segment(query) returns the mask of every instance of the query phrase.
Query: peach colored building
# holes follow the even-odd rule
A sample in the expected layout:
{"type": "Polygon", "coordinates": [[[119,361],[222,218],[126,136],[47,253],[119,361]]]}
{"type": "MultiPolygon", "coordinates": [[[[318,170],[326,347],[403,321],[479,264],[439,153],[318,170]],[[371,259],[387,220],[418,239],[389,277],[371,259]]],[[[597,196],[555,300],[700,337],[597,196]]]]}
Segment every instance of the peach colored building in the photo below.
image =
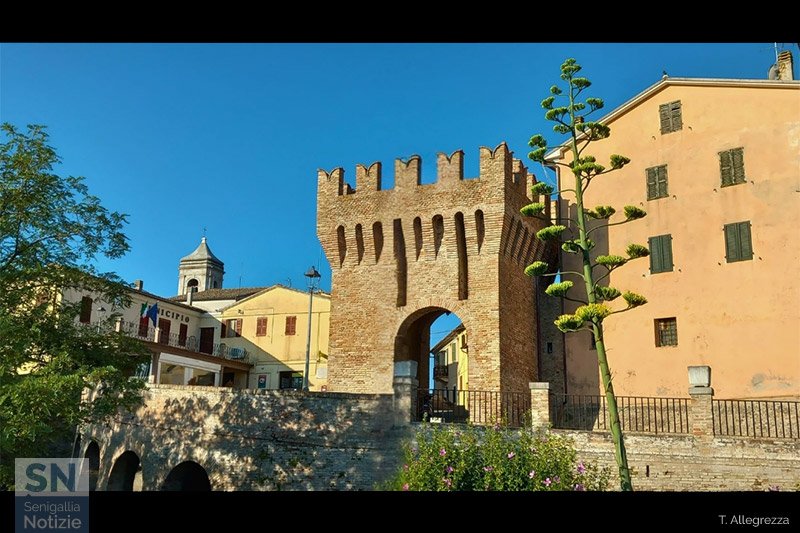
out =
{"type": "MultiPolygon", "coordinates": [[[[592,144],[588,150],[601,164],[616,152],[632,159],[624,169],[596,179],[586,193],[586,206],[613,205],[620,213],[624,205],[640,206],[649,214],[642,220],[596,232],[596,254],[623,254],[628,243],[649,245],[652,257],[634,261],[611,274],[610,284],[621,290],[631,290],[649,298],[646,306],[608,319],[605,323],[605,335],[615,388],[618,395],[686,396],[686,368],[691,365],[711,365],[717,398],[800,398],[800,126],[800,82],[793,80],[790,54],[782,54],[776,80],[663,78],[600,120],[611,127],[611,138],[592,144]]],[[[597,361],[589,331],[565,335],[568,394],[598,394],[599,387],[597,361]]],[[[548,160],[570,160],[571,154],[565,145],[549,153],[548,160]]],[[[575,208],[573,195],[559,200],[562,217],[575,208]]],[[[573,187],[573,175],[562,172],[558,177],[559,190],[573,187]]],[[[563,253],[562,270],[575,270],[577,256],[563,253]]],[[[572,312],[575,306],[565,301],[565,312],[572,312]]]]}

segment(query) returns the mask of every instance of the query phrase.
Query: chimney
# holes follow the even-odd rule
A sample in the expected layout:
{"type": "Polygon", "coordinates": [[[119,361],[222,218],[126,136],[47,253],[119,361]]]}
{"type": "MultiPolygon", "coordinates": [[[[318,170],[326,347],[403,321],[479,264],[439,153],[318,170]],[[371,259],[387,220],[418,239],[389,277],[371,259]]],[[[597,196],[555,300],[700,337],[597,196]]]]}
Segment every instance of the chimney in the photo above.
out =
{"type": "Polygon", "coordinates": [[[134,280],[134,289],[139,290],[139,291],[143,290],[143,280],[137,279],[138,280],[134,280]]]}
{"type": "Polygon", "coordinates": [[[192,306],[193,302],[193,298],[194,292],[193,288],[190,288],[187,293],[186,296],[186,304],[190,306],[192,306]]]}
{"type": "Polygon", "coordinates": [[[793,61],[791,51],[785,50],[779,53],[777,63],[777,79],[785,81],[789,81],[794,80],[793,73],[793,61]]]}

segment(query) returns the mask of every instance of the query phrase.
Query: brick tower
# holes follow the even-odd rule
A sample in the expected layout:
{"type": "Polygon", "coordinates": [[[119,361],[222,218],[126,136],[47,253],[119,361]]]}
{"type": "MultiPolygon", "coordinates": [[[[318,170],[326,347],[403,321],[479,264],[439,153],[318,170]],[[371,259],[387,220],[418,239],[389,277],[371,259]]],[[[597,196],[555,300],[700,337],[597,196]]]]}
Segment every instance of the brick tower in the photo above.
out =
{"type": "MultiPolygon", "coordinates": [[[[395,188],[381,190],[381,162],[356,166],[356,190],[344,181],[344,170],[318,171],[318,200],[317,233],[332,268],[332,291],[328,380],[331,391],[388,393],[392,390],[394,361],[418,360],[418,380],[426,385],[429,368],[429,339],[431,323],[444,312],[453,312],[462,320],[468,334],[469,390],[526,391],[529,382],[537,379],[536,298],[533,280],[523,274],[524,266],[545,255],[545,245],[534,236],[544,223],[520,216],[519,208],[533,201],[528,195],[535,178],[503,143],[493,149],[480,147],[480,176],[476,179],[463,179],[463,151],[437,155],[437,183],[420,185],[421,157],[395,160],[395,188]]],[[[549,197],[545,201],[550,213],[549,197]]]]}

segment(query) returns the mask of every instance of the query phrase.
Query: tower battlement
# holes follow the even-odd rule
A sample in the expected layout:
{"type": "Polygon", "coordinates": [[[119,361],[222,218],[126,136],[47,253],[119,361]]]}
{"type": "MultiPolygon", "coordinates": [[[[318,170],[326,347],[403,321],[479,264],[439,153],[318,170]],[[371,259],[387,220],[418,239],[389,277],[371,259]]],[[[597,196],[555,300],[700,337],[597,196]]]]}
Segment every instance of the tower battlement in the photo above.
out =
{"type": "MultiPolygon", "coordinates": [[[[464,151],[459,149],[449,155],[442,152],[437,153],[437,178],[435,183],[422,185],[421,180],[422,158],[417,154],[404,158],[396,158],[394,162],[394,189],[382,189],[382,162],[374,162],[370,165],[356,164],[356,185],[354,190],[345,180],[345,171],[341,166],[330,171],[318,169],[318,196],[344,196],[352,194],[393,191],[400,194],[410,191],[419,186],[428,188],[437,186],[450,187],[463,182],[470,183],[473,179],[464,179],[464,151]]],[[[479,147],[479,176],[474,179],[498,183],[507,183],[524,191],[528,176],[526,166],[519,160],[514,158],[506,143],[504,141],[493,149],[488,147],[479,147]]]]}

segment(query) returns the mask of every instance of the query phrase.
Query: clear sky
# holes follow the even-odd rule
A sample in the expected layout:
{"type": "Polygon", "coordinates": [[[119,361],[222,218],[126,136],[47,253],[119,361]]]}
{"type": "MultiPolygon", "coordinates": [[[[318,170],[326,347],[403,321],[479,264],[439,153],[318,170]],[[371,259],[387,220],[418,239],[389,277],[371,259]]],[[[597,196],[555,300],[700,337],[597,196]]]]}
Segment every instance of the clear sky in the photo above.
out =
{"type": "MultiPolygon", "coordinates": [[[[558,79],[560,65],[566,57],[575,57],[594,84],[590,95],[604,98],[609,111],[660,79],[664,70],[674,77],[764,78],[775,59],[773,43],[723,44],[558,44],[0,44],[0,119],[21,126],[31,123],[47,124],[53,143],[63,160],[61,173],[85,176],[91,191],[109,208],[129,214],[130,252],[122,260],[99,262],[100,269],[117,271],[125,280],[144,279],[146,289],[166,297],[176,293],[178,260],[196,247],[206,227],[209,245],[226,266],[225,287],[288,284],[305,287],[304,270],[321,260],[322,287],[330,290],[330,271],[315,234],[317,168],[345,167],[347,180],[353,183],[356,164],[382,160],[391,187],[393,159],[417,153],[423,157],[423,182],[435,178],[435,153],[464,149],[466,175],[478,174],[478,146],[494,146],[505,140],[518,157],[525,159],[528,138],[535,133],[545,133],[553,146],[560,140],[544,120],[539,103],[558,79]]],[[[787,46],[798,58],[797,45],[787,46]]]]}

